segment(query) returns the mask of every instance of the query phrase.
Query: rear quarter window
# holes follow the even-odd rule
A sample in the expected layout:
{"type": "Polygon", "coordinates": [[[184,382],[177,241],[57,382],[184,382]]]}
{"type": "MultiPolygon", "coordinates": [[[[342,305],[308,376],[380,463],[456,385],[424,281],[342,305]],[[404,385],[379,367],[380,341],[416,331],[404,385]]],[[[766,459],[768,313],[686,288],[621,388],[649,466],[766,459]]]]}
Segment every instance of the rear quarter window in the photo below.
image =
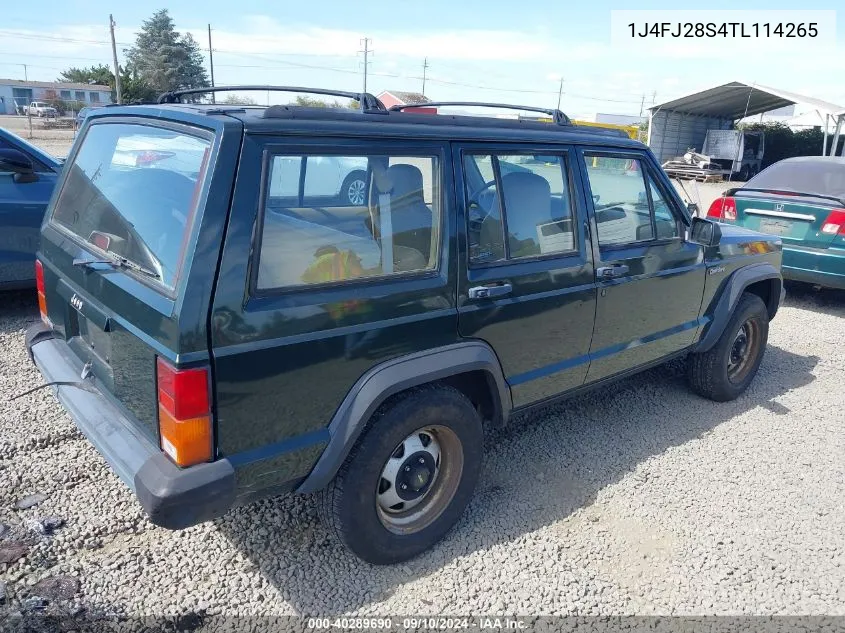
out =
{"type": "Polygon", "coordinates": [[[85,243],[87,248],[111,258],[123,258],[153,274],[145,274],[146,278],[154,277],[161,285],[171,289],[175,286],[183,261],[188,238],[204,181],[212,139],[199,131],[195,133],[133,123],[100,123],[90,127],[71,165],[51,218],[52,223],[85,243]]]}

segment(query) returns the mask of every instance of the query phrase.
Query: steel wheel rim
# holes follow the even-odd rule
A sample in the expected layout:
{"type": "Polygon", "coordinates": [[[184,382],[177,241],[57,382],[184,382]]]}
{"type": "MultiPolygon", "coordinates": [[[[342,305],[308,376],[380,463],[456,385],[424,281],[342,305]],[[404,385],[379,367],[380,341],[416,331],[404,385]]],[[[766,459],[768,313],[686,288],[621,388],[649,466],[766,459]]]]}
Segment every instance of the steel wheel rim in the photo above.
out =
{"type": "Polygon", "coordinates": [[[728,377],[731,382],[736,383],[740,382],[746,378],[750,371],[759,346],[759,327],[754,320],[749,319],[742,324],[736,333],[728,354],[727,367],[728,377]]]}
{"type": "Polygon", "coordinates": [[[362,205],[364,202],[364,192],[366,186],[364,180],[356,179],[349,184],[347,191],[347,196],[350,202],[355,205],[362,205]]]}
{"type": "Polygon", "coordinates": [[[462,445],[456,434],[449,428],[437,425],[417,429],[397,445],[383,466],[376,485],[376,508],[379,519],[385,528],[396,534],[410,534],[423,530],[439,518],[454,498],[461,480],[464,462],[462,445]],[[402,491],[401,485],[408,486],[402,491]]]}

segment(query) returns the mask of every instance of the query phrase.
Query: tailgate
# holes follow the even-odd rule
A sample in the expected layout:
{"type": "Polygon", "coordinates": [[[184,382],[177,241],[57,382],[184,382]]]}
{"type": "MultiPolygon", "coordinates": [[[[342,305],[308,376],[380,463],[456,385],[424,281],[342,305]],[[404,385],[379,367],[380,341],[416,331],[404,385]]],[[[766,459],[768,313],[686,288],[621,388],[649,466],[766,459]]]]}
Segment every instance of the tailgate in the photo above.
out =
{"type": "MultiPolygon", "coordinates": [[[[206,331],[212,284],[207,282],[208,269],[216,270],[222,239],[216,233],[224,227],[229,197],[212,198],[211,182],[218,162],[214,158],[223,132],[174,122],[104,117],[90,124],[67,164],[59,190],[44,222],[40,253],[48,320],[83,366],[82,374],[93,376],[100,391],[122,409],[142,433],[159,445],[159,396],[156,383],[157,358],[179,367],[207,366],[210,358],[206,331]],[[202,234],[208,260],[200,267],[195,260],[205,254],[196,237],[202,234]],[[206,241],[206,226],[213,227],[206,241]]],[[[233,174],[229,174],[225,189],[230,191],[233,174]]]]}
{"type": "Polygon", "coordinates": [[[737,212],[736,224],[763,233],[776,235],[782,238],[785,246],[792,243],[818,248],[826,248],[832,244],[836,234],[823,232],[822,227],[833,209],[833,205],[822,204],[800,198],[793,201],[784,196],[768,197],[747,195],[743,197],[740,190],[734,195],[737,212]]]}

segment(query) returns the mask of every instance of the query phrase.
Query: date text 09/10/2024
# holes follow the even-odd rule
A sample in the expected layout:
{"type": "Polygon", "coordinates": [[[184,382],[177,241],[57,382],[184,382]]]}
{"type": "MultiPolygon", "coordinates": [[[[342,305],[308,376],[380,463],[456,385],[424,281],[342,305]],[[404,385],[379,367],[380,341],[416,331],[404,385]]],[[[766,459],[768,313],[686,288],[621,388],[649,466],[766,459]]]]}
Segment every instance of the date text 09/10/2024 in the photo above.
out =
{"type": "Polygon", "coordinates": [[[307,629],[318,630],[347,629],[352,630],[391,630],[395,628],[401,631],[432,630],[486,630],[523,631],[529,626],[526,621],[516,618],[491,616],[487,617],[446,617],[422,616],[420,617],[405,617],[400,620],[391,618],[357,618],[353,617],[327,618],[309,618],[307,622],[307,629]]]}
{"type": "Polygon", "coordinates": [[[818,37],[818,26],[817,22],[803,23],[751,23],[747,24],[743,22],[704,23],[700,22],[644,22],[639,24],[631,22],[627,25],[633,38],[812,38],[818,37]]]}

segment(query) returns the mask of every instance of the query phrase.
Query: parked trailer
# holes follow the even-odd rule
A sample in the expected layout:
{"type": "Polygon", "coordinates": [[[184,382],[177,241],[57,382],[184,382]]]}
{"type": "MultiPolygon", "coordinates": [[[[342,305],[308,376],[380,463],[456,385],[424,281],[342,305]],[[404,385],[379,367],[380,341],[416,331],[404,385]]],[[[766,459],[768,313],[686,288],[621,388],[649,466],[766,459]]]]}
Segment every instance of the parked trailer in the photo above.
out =
{"type": "Polygon", "coordinates": [[[745,132],[741,130],[731,130],[711,129],[707,132],[701,153],[709,157],[711,164],[715,164],[725,172],[727,176],[738,175],[740,180],[745,181],[760,171],[765,148],[765,135],[761,132],[745,132]]]}

